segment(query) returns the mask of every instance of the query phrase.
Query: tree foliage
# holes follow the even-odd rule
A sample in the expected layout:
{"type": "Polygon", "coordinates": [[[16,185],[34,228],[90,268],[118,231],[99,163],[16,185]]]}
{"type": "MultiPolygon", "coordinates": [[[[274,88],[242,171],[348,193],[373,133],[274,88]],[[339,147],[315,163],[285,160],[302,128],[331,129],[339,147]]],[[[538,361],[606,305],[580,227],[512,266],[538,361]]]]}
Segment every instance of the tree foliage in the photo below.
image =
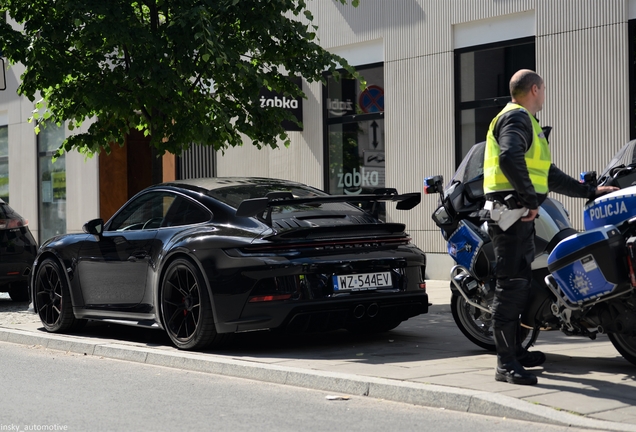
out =
{"type": "MultiPolygon", "coordinates": [[[[310,82],[322,80],[324,70],[334,72],[341,65],[352,71],[344,59],[330,53],[318,45],[311,14],[303,0],[1,0],[0,13],[6,13],[22,27],[17,29],[6,23],[0,24],[0,50],[13,63],[21,63],[26,67],[18,92],[33,101],[40,96],[34,118],[68,123],[69,129],[75,129],[90,117],[96,119],[85,133],[74,134],[63,143],[58,154],[75,149],[90,155],[104,150],[110,151],[109,143],[123,144],[124,136],[132,129],[142,130],[161,153],[167,151],[178,154],[192,143],[214,146],[217,150],[243,144],[242,133],[258,146],[277,147],[279,137],[287,146],[290,140],[280,125],[282,119],[292,119],[290,114],[281,109],[261,108],[258,102],[259,91],[263,87],[294,97],[305,94],[284,76],[301,76],[310,82]]],[[[354,7],[360,0],[351,0],[354,7]]],[[[349,0],[337,0],[344,5],[349,0]]]]}

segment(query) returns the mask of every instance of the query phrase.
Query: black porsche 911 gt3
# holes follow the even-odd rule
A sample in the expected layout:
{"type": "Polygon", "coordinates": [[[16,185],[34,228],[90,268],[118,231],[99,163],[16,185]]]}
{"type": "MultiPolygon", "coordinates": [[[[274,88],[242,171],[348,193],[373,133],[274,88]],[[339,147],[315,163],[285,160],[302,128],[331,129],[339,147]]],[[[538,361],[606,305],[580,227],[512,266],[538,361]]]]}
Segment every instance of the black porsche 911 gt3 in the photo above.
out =
{"type": "Polygon", "coordinates": [[[360,202],[373,209],[382,201],[395,201],[398,209],[410,209],[420,202],[420,193],[399,195],[394,189],[382,189],[373,194],[334,196],[300,183],[264,178],[207,178],[175,181],[149,187],[132,198],[105,224],[100,218],[87,222],[83,233],[62,235],[51,239],[40,247],[32,272],[33,302],[44,326],[50,333],[77,330],[89,319],[165,329],[176,347],[183,349],[201,349],[220,345],[233,333],[259,330],[280,329],[292,332],[327,331],[343,328],[360,332],[390,331],[406,319],[428,312],[428,298],[425,287],[425,253],[412,244],[403,224],[382,222],[372,215],[377,212],[362,210],[360,202]]]}

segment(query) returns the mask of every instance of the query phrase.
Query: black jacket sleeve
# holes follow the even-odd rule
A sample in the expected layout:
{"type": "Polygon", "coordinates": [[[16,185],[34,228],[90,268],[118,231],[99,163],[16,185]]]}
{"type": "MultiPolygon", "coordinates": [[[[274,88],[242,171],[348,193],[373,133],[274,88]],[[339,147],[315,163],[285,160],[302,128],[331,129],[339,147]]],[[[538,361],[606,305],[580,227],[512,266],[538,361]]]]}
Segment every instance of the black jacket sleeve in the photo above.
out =
{"type": "Polygon", "coordinates": [[[539,205],[539,199],[530,179],[525,159],[525,154],[532,144],[533,138],[532,124],[528,113],[520,110],[514,110],[504,114],[499,118],[495,127],[494,135],[500,147],[499,164],[502,171],[515,190],[521,205],[530,209],[536,209],[539,205]]]}
{"type": "Polygon", "coordinates": [[[570,197],[591,198],[595,195],[595,188],[594,188],[582,183],[571,177],[552,164],[550,167],[548,181],[548,187],[550,191],[562,194],[570,197]]]}

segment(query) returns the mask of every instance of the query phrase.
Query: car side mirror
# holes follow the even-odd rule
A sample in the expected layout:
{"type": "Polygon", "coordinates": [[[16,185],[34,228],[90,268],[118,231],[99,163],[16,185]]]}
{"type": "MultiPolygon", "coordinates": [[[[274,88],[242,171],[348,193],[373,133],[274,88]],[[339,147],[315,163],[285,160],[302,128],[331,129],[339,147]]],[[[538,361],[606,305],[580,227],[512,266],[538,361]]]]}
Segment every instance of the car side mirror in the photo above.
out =
{"type": "Polygon", "coordinates": [[[101,238],[103,232],[104,224],[103,220],[101,219],[94,219],[87,222],[83,225],[83,231],[88,234],[92,234],[101,238]]]}

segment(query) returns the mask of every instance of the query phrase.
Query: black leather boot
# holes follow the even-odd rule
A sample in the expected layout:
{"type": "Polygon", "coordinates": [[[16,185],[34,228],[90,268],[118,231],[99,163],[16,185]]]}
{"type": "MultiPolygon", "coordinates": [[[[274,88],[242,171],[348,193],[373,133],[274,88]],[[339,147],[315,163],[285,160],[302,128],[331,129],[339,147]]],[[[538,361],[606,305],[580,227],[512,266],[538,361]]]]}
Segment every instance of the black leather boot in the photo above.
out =
{"type": "Polygon", "coordinates": [[[537,379],[535,375],[525,370],[516,357],[516,349],[517,321],[504,324],[495,324],[494,331],[494,337],[497,355],[497,364],[495,377],[496,381],[506,382],[521,385],[533,385],[537,384],[537,379]]]}
{"type": "Polygon", "coordinates": [[[523,367],[534,367],[539,366],[546,361],[546,357],[544,353],[540,351],[529,351],[524,349],[519,345],[517,348],[517,359],[523,367]]]}
{"type": "Polygon", "coordinates": [[[540,351],[529,351],[523,348],[522,344],[523,340],[522,339],[524,334],[523,329],[520,324],[517,331],[516,352],[516,357],[520,364],[524,367],[534,367],[539,366],[546,361],[546,357],[544,353],[540,351]]]}

